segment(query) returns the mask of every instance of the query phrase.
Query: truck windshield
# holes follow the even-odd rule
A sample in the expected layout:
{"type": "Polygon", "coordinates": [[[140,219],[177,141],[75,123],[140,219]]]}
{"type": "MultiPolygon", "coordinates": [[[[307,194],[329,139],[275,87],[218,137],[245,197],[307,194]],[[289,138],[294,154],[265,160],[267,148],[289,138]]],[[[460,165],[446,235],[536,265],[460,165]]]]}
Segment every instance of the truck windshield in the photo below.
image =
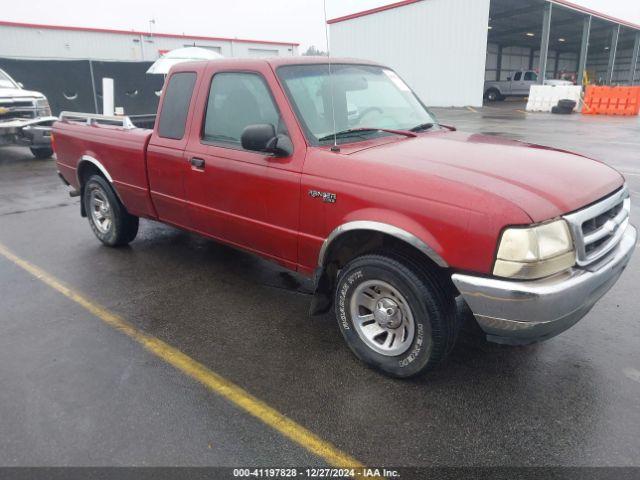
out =
{"type": "Polygon", "coordinates": [[[6,73],[1,70],[0,71],[0,88],[8,88],[13,89],[18,88],[16,84],[14,82],[6,73]]]}
{"type": "Polygon", "coordinates": [[[282,82],[311,143],[317,145],[333,142],[333,133],[342,132],[337,141],[341,143],[360,141],[379,136],[394,135],[386,130],[410,130],[422,125],[435,124],[435,118],[420,101],[409,87],[391,70],[376,66],[348,64],[332,64],[330,77],[328,64],[282,66],[276,71],[282,82]],[[335,122],[332,114],[335,110],[335,122]]]}

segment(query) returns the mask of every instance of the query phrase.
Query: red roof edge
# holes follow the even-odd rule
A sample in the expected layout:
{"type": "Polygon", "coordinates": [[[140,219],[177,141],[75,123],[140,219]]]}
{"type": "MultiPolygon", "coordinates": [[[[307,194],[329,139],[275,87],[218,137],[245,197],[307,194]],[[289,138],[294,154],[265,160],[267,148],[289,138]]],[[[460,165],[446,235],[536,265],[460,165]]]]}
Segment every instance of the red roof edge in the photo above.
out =
{"type": "Polygon", "coordinates": [[[331,19],[326,22],[329,24],[331,24],[353,19],[384,11],[393,9],[419,2],[424,0],[404,0],[398,2],[363,11],[348,15],[331,19]]]}
{"type": "MultiPolygon", "coordinates": [[[[150,36],[150,32],[144,32],[132,30],[126,30],[86,27],[52,25],[28,23],[5,21],[0,21],[0,26],[6,26],[28,28],[50,29],[55,30],[78,31],[119,34],[138,35],[150,36]]],[[[217,37],[190,35],[186,35],[163,33],[153,33],[152,36],[167,38],[177,38],[199,40],[230,41],[246,43],[267,44],[291,46],[298,46],[301,44],[294,42],[289,42],[245,39],[221,37],[217,37]]]]}
{"type": "MultiPolygon", "coordinates": [[[[640,25],[625,21],[603,13],[590,9],[567,0],[547,0],[547,1],[590,15],[635,29],[640,30],[640,25]]],[[[404,0],[398,2],[359,12],[344,16],[331,19],[327,21],[328,24],[332,24],[365,16],[405,6],[425,0],[404,0]]]]}

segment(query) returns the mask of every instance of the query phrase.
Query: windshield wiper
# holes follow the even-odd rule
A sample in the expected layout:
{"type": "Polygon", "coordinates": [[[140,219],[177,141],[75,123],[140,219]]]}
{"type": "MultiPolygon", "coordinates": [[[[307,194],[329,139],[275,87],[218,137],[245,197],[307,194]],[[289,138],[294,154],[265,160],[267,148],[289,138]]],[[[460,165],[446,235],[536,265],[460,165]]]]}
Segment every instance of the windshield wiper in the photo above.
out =
{"type": "Polygon", "coordinates": [[[338,132],[334,134],[330,134],[322,137],[317,140],[320,141],[324,141],[333,139],[338,137],[342,137],[356,134],[360,133],[371,132],[383,132],[410,137],[414,137],[418,136],[412,131],[380,128],[365,127],[361,128],[355,128],[343,130],[338,132]]]}
{"type": "Polygon", "coordinates": [[[409,130],[409,131],[414,132],[419,132],[428,130],[434,127],[434,123],[423,123],[418,125],[417,125],[409,130]]]}

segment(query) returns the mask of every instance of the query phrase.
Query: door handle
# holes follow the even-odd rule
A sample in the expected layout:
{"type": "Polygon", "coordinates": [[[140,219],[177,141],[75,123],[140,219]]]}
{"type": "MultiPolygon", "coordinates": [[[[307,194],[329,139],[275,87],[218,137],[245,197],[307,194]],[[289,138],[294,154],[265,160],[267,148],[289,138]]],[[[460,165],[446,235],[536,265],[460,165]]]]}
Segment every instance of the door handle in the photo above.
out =
{"type": "Polygon", "coordinates": [[[194,157],[190,159],[190,164],[194,167],[200,169],[204,169],[205,165],[205,160],[200,158],[194,157]]]}

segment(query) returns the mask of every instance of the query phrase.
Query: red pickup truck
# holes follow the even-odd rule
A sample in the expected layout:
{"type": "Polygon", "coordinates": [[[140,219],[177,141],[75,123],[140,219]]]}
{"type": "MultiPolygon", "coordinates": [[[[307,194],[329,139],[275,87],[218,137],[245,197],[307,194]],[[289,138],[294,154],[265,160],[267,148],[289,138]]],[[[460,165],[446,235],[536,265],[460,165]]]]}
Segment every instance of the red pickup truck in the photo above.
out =
{"type": "Polygon", "coordinates": [[[396,72],[375,63],[341,59],[295,58],[271,60],[222,60],[179,64],[168,75],[156,119],[137,126],[138,119],[65,112],[53,127],[59,175],[82,200],[81,210],[99,240],[112,247],[134,241],[140,217],[164,222],[255,253],[315,279],[312,314],[334,310],[338,324],[350,348],[363,361],[395,377],[409,377],[436,366],[453,347],[459,327],[455,298],[461,295],[490,342],[525,344],[548,338],[574,325],[617,280],[633,253],[637,232],[629,223],[630,200],[623,176],[604,164],[569,152],[498,138],[460,132],[439,123],[396,72]]]}

